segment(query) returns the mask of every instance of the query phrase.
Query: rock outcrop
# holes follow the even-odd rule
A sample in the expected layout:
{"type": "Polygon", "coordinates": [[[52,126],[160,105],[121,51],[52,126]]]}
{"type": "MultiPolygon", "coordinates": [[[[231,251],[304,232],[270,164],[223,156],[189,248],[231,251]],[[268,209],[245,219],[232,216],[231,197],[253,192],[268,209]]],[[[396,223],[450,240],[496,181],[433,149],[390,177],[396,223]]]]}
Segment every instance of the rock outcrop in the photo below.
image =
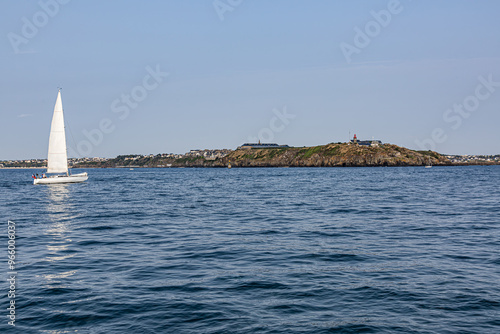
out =
{"type": "Polygon", "coordinates": [[[433,151],[416,151],[390,144],[386,144],[375,147],[362,146],[355,144],[343,143],[333,144],[313,147],[295,148],[281,148],[238,150],[232,152],[224,158],[213,161],[208,161],[201,159],[190,161],[184,161],[180,164],[173,162],[172,167],[224,167],[230,164],[234,167],[353,167],[376,166],[423,166],[430,162],[434,165],[451,165],[450,161],[445,157],[433,151]]]}

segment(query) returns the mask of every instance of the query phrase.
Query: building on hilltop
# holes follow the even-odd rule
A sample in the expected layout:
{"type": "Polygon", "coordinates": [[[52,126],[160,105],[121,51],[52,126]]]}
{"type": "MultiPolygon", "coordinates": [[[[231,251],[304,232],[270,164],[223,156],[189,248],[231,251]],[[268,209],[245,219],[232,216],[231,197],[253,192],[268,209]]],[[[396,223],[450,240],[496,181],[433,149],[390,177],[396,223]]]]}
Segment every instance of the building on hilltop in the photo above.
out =
{"type": "Polygon", "coordinates": [[[288,148],[291,146],[287,145],[279,145],[275,143],[262,143],[261,144],[260,139],[258,143],[245,143],[237,148],[238,149],[256,149],[275,148],[288,148]]]}
{"type": "Polygon", "coordinates": [[[382,141],[378,140],[373,140],[375,139],[369,140],[358,140],[356,134],[354,134],[354,138],[349,142],[355,144],[362,146],[370,146],[375,147],[383,144],[382,141]]]}

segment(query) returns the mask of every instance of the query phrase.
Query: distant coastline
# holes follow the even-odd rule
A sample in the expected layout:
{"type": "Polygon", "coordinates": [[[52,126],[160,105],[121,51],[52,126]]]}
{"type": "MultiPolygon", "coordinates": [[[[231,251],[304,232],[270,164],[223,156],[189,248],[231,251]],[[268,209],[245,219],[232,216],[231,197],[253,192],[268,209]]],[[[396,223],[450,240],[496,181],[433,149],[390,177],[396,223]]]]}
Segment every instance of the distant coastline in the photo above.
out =
{"type": "MultiPolygon", "coordinates": [[[[429,164],[438,166],[500,165],[500,155],[490,156],[446,156],[433,151],[418,151],[409,149],[392,144],[385,144],[369,146],[352,143],[331,143],[326,145],[310,147],[289,147],[285,146],[265,148],[251,148],[231,150],[227,149],[219,150],[192,150],[184,155],[176,154],[138,155],[122,155],[115,158],[91,158],[69,159],[70,168],[178,168],[182,167],[203,168],[223,168],[229,165],[233,167],[372,167],[423,166],[429,164]]],[[[41,169],[46,168],[46,160],[35,160],[7,161],[0,162],[0,169],[41,169]]]]}

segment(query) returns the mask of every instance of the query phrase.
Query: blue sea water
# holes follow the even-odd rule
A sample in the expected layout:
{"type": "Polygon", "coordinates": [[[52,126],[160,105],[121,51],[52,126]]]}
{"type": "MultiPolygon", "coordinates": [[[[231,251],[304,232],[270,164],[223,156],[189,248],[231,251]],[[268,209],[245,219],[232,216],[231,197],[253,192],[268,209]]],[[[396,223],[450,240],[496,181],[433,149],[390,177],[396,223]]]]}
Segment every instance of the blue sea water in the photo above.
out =
{"type": "Polygon", "coordinates": [[[0,170],[0,193],[2,234],[0,248],[3,259],[0,263],[5,279],[1,286],[0,333],[378,333],[500,333],[500,166],[485,167],[331,168],[190,169],[89,169],[89,180],[82,184],[52,185],[31,185],[31,170],[0,170]],[[16,223],[16,328],[8,326],[7,237],[8,219],[16,223]]]}

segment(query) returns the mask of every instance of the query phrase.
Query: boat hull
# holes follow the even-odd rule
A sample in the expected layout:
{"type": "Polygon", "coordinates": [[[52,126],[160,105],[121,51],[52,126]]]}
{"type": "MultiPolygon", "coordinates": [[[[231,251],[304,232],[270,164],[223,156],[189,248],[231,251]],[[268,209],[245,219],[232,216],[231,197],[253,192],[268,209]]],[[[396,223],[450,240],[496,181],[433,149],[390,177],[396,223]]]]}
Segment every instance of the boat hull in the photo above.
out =
{"type": "Polygon", "coordinates": [[[76,174],[67,176],[66,175],[60,176],[53,176],[45,178],[34,179],[32,184],[52,184],[73,183],[78,183],[86,181],[88,179],[88,175],[85,171],[85,173],[76,174]]]}

